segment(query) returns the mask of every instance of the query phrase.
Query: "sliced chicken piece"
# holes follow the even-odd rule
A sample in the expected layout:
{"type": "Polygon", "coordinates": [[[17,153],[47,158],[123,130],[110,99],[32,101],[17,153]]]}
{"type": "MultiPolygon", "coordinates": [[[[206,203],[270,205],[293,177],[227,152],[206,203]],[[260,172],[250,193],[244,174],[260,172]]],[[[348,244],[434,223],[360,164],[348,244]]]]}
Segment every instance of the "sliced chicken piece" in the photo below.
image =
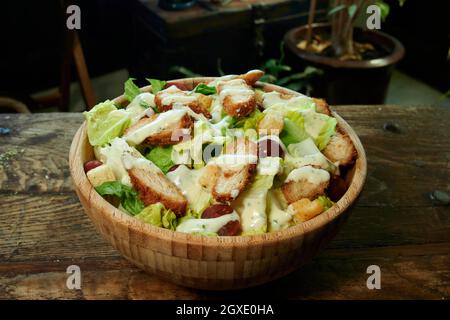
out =
{"type": "Polygon", "coordinates": [[[345,133],[338,129],[335,134],[331,138],[329,142],[322,152],[331,162],[337,162],[344,167],[353,163],[356,157],[357,153],[355,148],[349,136],[345,133]]]}
{"type": "Polygon", "coordinates": [[[331,116],[331,111],[329,107],[329,106],[325,100],[316,98],[312,98],[314,102],[316,105],[316,111],[319,113],[325,114],[329,116],[331,116]]]}
{"type": "Polygon", "coordinates": [[[180,90],[177,86],[173,85],[168,88],[164,90],[158,92],[155,97],[155,103],[159,111],[162,112],[170,110],[173,108],[174,104],[179,104],[188,107],[196,113],[201,114],[208,118],[212,117],[209,111],[212,101],[212,97],[197,93],[191,93],[187,91],[180,90]]]}
{"type": "Polygon", "coordinates": [[[214,199],[218,202],[228,202],[234,200],[245,188],[251,181],[256,168],[257,156],[257,144],[247,139],[240,138],[235,141],[228,144],[225,148],[225,153],[209,162],[205,168],[205,171],[200,179],[202,186],[211,192],[214,199]]]}
{"type": "Polygon", "coordinates": [[[305,166],[293,170],[288,176],[285,182],[282,186],[281,189],[288,203],[290,204],[303,198],[307,198],[311,200],[320,195],[324,194],[325,189],[327,188],[330,180],[330,174],[325,170],[315,168],[311,166],[305,166]]]}
{"type": "Polygon", "coordinates": [[[172,182],[159,170],[154,169],[150,166],[135,166],[128,170],[129,175],[133,186],[138,191],[140,198],[146,206],[159,202],[163,203],[166,208],[170,209],[178,216],[183,216],[186,211],[187,201],[182,194],[172,182]]]}
{"type": "MultiPolygon", "coordinates": [[[[169,145],[176,144],[180,142],[188,135],[190,136],[190,132],[193,126],[193,122],[189,115],[186,113],[176,121],[169,123],[170,119],[167,119],[166,126],[160,130],[153,130],[149,135],[145,137],[143,142],[152,145],[169,145]]],[[[145,117],[140,120],[134,125],[125,130],[124,135],[125,139],[130,140],[134,133],[145,126],[150,124],[156,121],[160,117],[165,113],[161,114],[155,114],[149,117],[145,117]]],[[[133,144],[139,144],[141,139],[140,137],[139,139],[133,142],[133,144]]]]}
{"type": "Polygon", "coordinates": [[[256,102],[255,93],[253,89],[242,79],[234,79],[227,81],[220,81],[217,86],[217,89],[219,93],[219,97],[224,109],[225,113],[233,117],[242,117],[246,116],[255,110],[256,106],[256,102]]]}

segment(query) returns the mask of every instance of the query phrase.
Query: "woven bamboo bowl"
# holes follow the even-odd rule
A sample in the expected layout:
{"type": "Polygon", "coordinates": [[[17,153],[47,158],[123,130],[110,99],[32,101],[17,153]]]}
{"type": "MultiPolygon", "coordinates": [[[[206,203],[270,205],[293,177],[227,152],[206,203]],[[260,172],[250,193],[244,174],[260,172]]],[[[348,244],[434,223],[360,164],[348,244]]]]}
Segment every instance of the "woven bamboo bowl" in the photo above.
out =
{"type": "MultiPolygon", "coordinates": [[[[356,162],[345,178],[349,181],[349,187],[346,193],[333,207],[309,221],[277,232],[251,236],[221,237],[210,237],[176,232],[146,224],[120,211],[106,201],[97,193],[88,180],[84,172],[83,165],[86,161],[94,159],[93,149],[88,142],[85,123],[79,128],[72,142],[69,159],[71,175],[76,192],[87,214],[101,235],[128,260],[143,270],[183,286],[212,290],[219,290],[243,288],[262,284],[281,277],[295,270],[315,256],[337,233],[350,214],[349,208],[359,195],[366,177],[366,157],[362,144],[354,131],[340,116],[333,112],[341,128],[351,137],[358,154],[356,162]]],[[[192,78],[172,81],[169,84],[176,84],[190,90],[200,82],[209,81],[214,78],[192,78]]],[[[282,93],[299,94],[293,91],[273,85],[258,83],[257,86],[266,91],[278,91],[282,93]]],[[[118,104],[125,105],[125,100],[122,96],[113,100],[118,104]]],[[[146,86],[141,91],[149,91],[152,87],[146,86]]]]}

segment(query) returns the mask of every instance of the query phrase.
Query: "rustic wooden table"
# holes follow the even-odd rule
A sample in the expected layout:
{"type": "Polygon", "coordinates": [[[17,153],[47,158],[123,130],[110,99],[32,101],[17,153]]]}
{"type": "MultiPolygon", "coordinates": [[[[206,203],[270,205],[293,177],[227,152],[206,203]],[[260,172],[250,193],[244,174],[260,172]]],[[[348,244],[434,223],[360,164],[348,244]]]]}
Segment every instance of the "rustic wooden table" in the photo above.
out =
{"type": "Polygon", "coordinates": [[[235,292],[208,292],[176,286],[144,273],[125,260],[95,232],[72,189],[68,166],[68,152],[73,135],[82,122],[82,114],[58,113],[23,115],[0,115],[0,127],[12,128],[11,132],[0,137],[0,298],[39,299],[77,298],[94,299],[199,299],[237,298],[344,299],[441,299],[450,297],[450,207],[433,204],[428,196],[432,190],[450,190],[450,109],[422,107],[376,106],[343,106],[334,108],[354,127],[365,147],[369,165],[366,186],[355,206],[351,218],[327,249],[310,263],[291,275],[263,286],[235,292]],[[67,275],[66,268],[70,265],[80,265],[82,277],[81,290],[69,290],[66,286],[67,275]],[[368,290],[366,286],[367,275],[366,270],[369,265],[378,265],[381,269],[381,290],[368,290]]]}

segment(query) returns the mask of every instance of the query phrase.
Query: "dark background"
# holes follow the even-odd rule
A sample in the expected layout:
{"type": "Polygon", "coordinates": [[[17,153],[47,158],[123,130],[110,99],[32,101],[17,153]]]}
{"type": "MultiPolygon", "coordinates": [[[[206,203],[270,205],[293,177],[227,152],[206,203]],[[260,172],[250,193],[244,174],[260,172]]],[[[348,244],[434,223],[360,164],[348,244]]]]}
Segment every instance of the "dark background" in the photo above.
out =
{"type": "MultiPolygon", "coordinates": [[[[184,24],[170,26],[150,10],[148,4],[155,1],[121,0],[81,0],[69,3],[81,6],[81,27],[80,35],[90,75],[94,77],[122,68],[127,68],[132,76],[142,77],[166,78],[170,76],[169,67],[174,64],[182,65],[204,75],[216,75],[219,57],[225,73],[235,73],[258,67],[267,58],[278,57],[280,42],[286,30],[306,22],[309,4],[307,0],[290,1],[277,10],[258,8],[227,21],[202,20],[191,26],[184,24]],[[261,17],[265,19],[265,24],[255,25],[254,21],[261,17]]],[[[63,32],[67,15],[61,11],[60,1],[2,1],[0,13],[1,28],[0,73],[0,91],[25,95],[59,85],[59,70],[62,57],[63,32]]],[[[404,6],[400,8],[396,1],[388,1],[391,5],[391,13],[381,30],[398,38],[406,47],[406,56],[397,67],[408,74],[425,82],[444,93],[450,88],[448,52],[450,42],[447,1],[435,1],[407,0],[404,6]]],[[[325,10],[328,2],[321,0],[319,4],[318,21],[326,19],[325,10]]]]}

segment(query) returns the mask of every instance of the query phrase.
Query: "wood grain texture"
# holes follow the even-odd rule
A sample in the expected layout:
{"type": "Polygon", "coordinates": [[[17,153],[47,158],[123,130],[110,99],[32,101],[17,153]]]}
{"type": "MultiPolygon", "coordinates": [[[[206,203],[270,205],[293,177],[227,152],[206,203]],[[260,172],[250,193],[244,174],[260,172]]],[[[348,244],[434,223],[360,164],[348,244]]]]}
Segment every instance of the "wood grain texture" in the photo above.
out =
{"type": "Polygon", "coordinates": [[[449,243],[450,207],[432,205],[427,194],[434,189],[449,190],[450,172],[449,168],[450,110],[442,108],[387,106],[340,106],[335,108],[357,132],[363,143],[368,157],[368,175],[365,187],[353,210],[351,218],[324,252],[295,273],[261,287],[230,293],[213,293],[179,287],[140,271],[125,260],[105,241],[98,235],[80,205],[71,187],[67,157],[72,137],[83,120],[81,114],[66,114],[0,115],[0,126],[13,129],[12,134],[0,136],[0,154],[10,150],[25,148],[24,154],[8,162],[8,168],[0,166],[0,298],[87,298],[148,299],[262,297],[270,295],[296,299],[366,299],[381,298],[390,299],[413,298],[438,299],[450,297],[449,243]],[[78,264],[82,270],[82,291],[68,290],[65,286],[67,265],[78,264]],[[368,290],[365,285],[367,277],[365,270],[369,264],[379,264],[382,271],[382,290],[368,290]],[[382,129],[386,122],[397,123],[401,133],[393,133],[382,129]],[[52,175],[52,179],[46,179],[45,175],[52,175]]]}

